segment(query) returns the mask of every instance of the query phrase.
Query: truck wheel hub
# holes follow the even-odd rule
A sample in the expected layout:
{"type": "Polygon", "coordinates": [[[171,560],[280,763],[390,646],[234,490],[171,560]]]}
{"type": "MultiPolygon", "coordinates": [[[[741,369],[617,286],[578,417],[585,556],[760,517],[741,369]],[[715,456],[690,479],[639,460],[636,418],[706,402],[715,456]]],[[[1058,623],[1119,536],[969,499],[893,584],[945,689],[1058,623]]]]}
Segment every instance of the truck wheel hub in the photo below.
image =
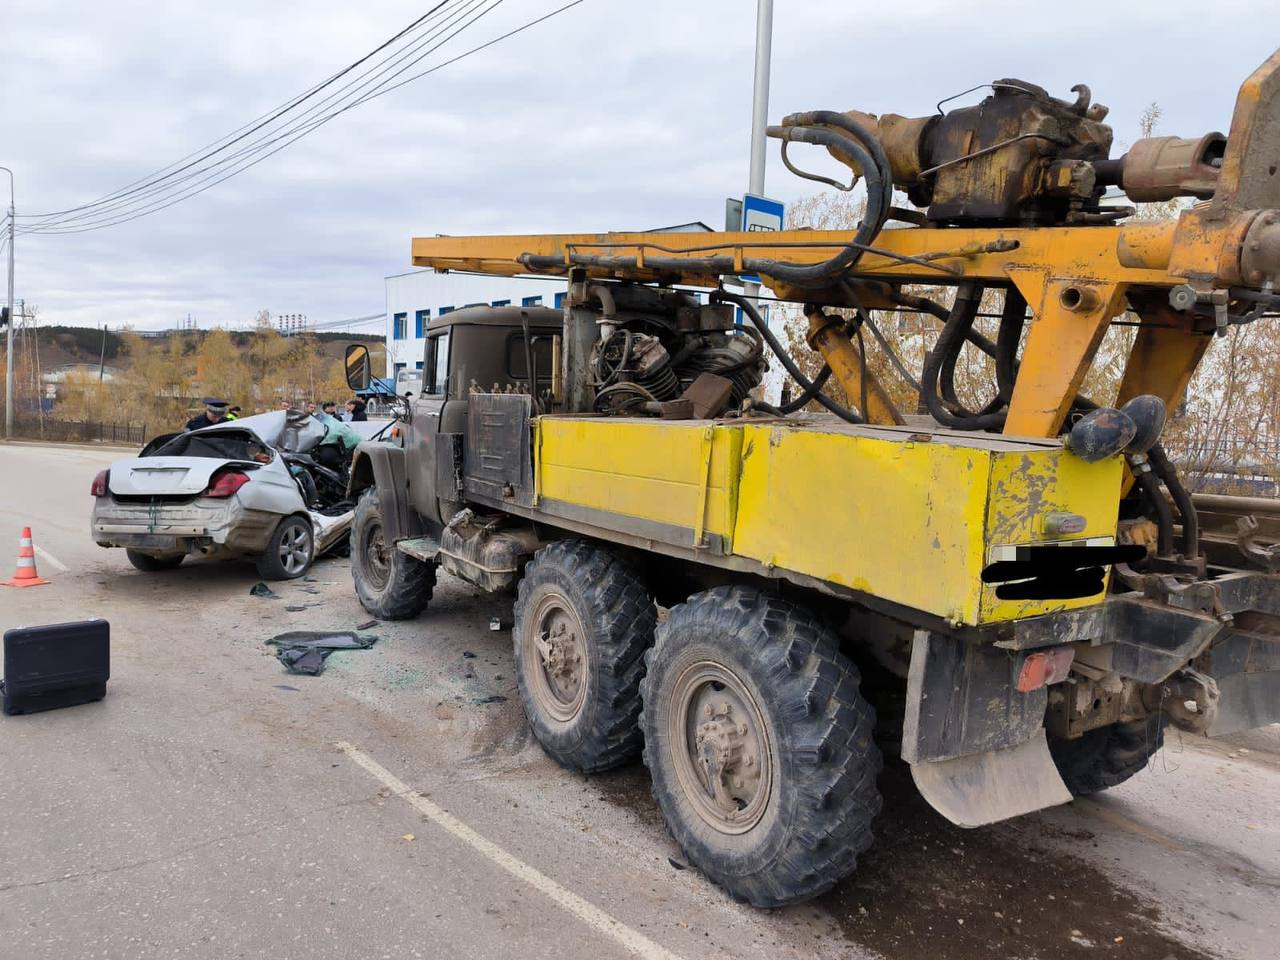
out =
{"type": "Polygon", "coordinates": [[[720,664],[704,662],[687,669],[674,688],[674,707],[671,722],[678,777],[698,814],[720,832],[735,834],[746,832],[758,823],[767,807],[772,777],[771,751],[762,712],[747,687],[720,664]],[[677,748],[682,740],[684,749],[677,748]]]}
{"type": "Polygon", "coordinates": [[[380,523],[369,526],[366,536],[363,550],[366,570],[369,578],[375,587],[380,589],[386,585],[390,577],[390,558],[388,554],[386,543],[380,523]]]}
{"type": "Polygon", "coordinates": [[[584,700],[587,674],[585,649],[582,639],[583,631],[578,619],[564,598],[556,594],[549,594],[538,604],[533,619],[532,653],[536,655],[533,690],[539,702],[554,718],[563,722],[570,720],[578,713],[584,700]]]}

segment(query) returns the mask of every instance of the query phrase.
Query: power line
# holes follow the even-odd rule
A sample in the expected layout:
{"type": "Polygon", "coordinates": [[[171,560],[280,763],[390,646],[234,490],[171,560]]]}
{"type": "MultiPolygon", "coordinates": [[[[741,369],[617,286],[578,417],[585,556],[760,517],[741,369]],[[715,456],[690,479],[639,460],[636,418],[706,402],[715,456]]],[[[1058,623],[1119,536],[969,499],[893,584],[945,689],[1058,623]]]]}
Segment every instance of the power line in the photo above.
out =
{"type": "MultiPolygon", "coordinates": [[[[113,225],[106,221],[147,208],[164,209],[165,200],[182,190],[182,184],[197,178],[203,183],[218,176],[216,169],[245,156],[259,152],[303,126],[303,120],[336,98],[340,101],[353,95],[345,92],[356,86],[357,94],[371,84],[365,79],[380,65],[400,59],[430,42],[485,0],[457,0],[461,4],[471,3],[458,14],[453,9],[447,12],[443,21],[436,24],[424,39],[420,38],[407,50],[390,56],[324,98],[301,114],[290,119],[274,130],[268,130],[255,140],[226,157],[200,166],[202,162],[216,156],[254,132],[269,127],[267,123],[261,124],[206,154],[200,161],[195,161],[128,192],[134,196],[121,195],[115,199],[86,206],[83,212],[28,225],[24,228],[29,232],[62,233],[61,227],[90,224],[113,225]]],[[[440,42],[445,42],[458,32],[440,42]]],[[[390,68],[383,67],[382,74],[390,68]]]]}
{"type": "MultiPolygon", "coordinates": [[[[95,211],[68,218],[64,222],[32,225],[19,230],[25,233],[80,233],[125,223],[159,211],[198,194],[254,166],[349,110],[483,50],[584,2],[584,0],[574,0],[501,35],[396,83],[391,81],[499,5],[504,0],[493,0],[492,4],[428,50],[396,69],[392,76],[374,83],[361,83],[357,98],[318,117],[301,124],[301,116],[291,121],[292,125],[268,139],[264,137],[233,155],[188,175],[185,179],[202,175],[217,166],[249,157],[224,174],[205,178],[175,197],[151,200],[130,210],[130,202],[111,212],[95,211]]],[[[471,13],[481,0],[462,11],[462,18],[471,13]]],[[[348,89],[354,82],[341,89],[348,89]]]]}
{"type": "Polygon", "coordinates": [[[360,317],[314,324],[309,327],[311,332],[320,332],[348,327],[371,325],[375,322],[384,322],[387,314],[381,312],[360,317]]]}
{"type": "MultiPolygon", "coordinates": [[[[442,0],[423,15],[367,54],[318,84],[235,130],[143,178],[87,204],[45,214],[23,214],[24,218],[41,219],[71,213],[90,208],[117,197],[125,195],[131,187],[152,180],[204,150],[208,152],[191,163],[197,163],[268,124],[330,85],[421,25],[451,0],[442,0]]],[[[172,172],[177,174],[193,164],[185,164],[172,172]]]]}
{"type": "MultiPolygon", "coordinates": [[[[163,209],[170,204],[164,202],[176,194],[218,178],[220,172],[217,168],[236,163],[243,157],[260,153],[303,127],[306,118],[336,98],[341,102],[375,84],[364,79],[374,72],[375,68],[368,70],[281,126],[264,133],[255,140],[228,156],[196,168],[182,175],[161,178],[143,188],[132,198],[121,198],[96,208],[58,220],[29,225],[25,228],[33,232],[84,232],[59,229],[64,227],[93,225],[110,226],[119,217],[139,212],[163,209]],[[190,188],[181,185],[192,180],[198,180],[190,188]],[[354,94],[344,92],[357,87],[354,94]]],[[[452,10],[446,15],[454,17],[436,24],[425,38],[420,38],[407,50],[387,57],[381,63],[394,63],[429,43],[454,24],[459,17],[463,17],[487,0],[460,0],[465,5],[460,14],[452,10]]],[[[426,55],[447,41],[471,23],[473,19],[427,51],[426,55]]],[[[418,60],[414,60],[399,69],[404,70],[418,60]]],[[[379,75],[390,69],[384,66],[379,75]]],[[[218,154],[220,150],[211,152],[210,157],[218,154]]]]}

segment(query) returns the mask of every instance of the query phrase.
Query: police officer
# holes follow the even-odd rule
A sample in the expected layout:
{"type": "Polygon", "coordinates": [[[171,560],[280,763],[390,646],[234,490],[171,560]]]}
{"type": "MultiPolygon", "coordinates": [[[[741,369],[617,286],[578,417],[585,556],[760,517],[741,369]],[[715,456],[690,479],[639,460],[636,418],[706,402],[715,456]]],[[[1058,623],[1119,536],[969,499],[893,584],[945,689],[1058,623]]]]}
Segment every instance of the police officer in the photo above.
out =
{"type": "Polygon", "coordinates": [[[193,418],[186,423],[185,430],[190,431],[226,422],[229,403],[225,400],[212,398],[204,398],[205,412],[193,418]]]}

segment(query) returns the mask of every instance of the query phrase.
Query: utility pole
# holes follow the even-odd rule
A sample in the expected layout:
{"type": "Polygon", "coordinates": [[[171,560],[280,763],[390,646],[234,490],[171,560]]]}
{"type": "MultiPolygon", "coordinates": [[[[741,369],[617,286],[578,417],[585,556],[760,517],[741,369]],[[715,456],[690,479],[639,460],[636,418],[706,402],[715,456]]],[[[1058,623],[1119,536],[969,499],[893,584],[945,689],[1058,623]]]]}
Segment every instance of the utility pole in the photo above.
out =
{"type": "Polygon", "coordinates": [[[14,175],[8,167],[0,167],[4,171],[9,174],[11,199],[8,212],[9,222],[9,256],[7,301],[9,316],[7,331],[5,417],[5,438],[12,438],[14,415],[13,407],[14,353],[14,276],[16,232],[15,228],[14,175]]]}
{"type": "Polygon", "coordinates": [[[773,0],[758,0],[754,75],[749,177],[749,192],[763,196],[765,177],[766,139],[770,78],[773,11],[773,0]]]}
{"type": "MultiPolygon", "coordinates": [[[[770,79],[773,0],[758,0],[757,11],[756,38],[748,192],[761,197],[764,192],[766,153],[766,129],[768,122],[768,108],[770,79]]],[[[755,302],[761,286],[757,283],[751,282],[744,285],[744,294],[755,302]]]]}
{"type": "Polygon", "coordinates": [[[104,322],[102,326],[102,335],[100,353],[99,379],[101,384],[104,379],[105,351],[107,336],[107,328],[104,322]]]}
{"type": "MultiPolygon", "coordinates": [[[[766,129],[768,117],[773,11],[773,0],[757,0],[756,40],[754,73],[748,192],[758,196],[764,196],[766,152],[766,129]]],[[[744,285],[744,294],[759,309],[758,296],[761,284],[747,281],[744,285]]],[[[772,319],[766,315],[766,322],[772,319]]]]}

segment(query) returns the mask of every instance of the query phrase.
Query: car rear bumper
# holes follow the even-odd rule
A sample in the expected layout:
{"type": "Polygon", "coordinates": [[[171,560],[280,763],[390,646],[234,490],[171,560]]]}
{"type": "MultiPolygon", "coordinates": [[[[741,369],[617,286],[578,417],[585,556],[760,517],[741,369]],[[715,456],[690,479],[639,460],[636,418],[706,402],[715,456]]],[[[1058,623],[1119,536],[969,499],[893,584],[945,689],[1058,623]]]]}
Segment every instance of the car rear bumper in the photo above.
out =
{"type": "Polygon", "coordinates": [[[155,554],[198,553],[258,553],[265,549],[280,516],[271,512],[245,509],[235,497],[224,500],[197,499],[186,503],[154,504],[121,503],[111,498],[99,498],[94,507],[91,520],[91,533],[97,544],[106,547],[123,547],[155,554]]]}

